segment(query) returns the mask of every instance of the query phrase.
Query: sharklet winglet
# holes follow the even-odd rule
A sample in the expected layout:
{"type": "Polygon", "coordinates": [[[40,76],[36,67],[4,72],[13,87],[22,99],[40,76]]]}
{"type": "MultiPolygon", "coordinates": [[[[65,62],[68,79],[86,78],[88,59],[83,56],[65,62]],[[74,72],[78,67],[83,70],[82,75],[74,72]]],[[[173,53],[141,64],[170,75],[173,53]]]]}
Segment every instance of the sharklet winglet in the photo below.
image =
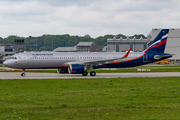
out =
{"type": "Polygon", "coordinates": [[[131,47],[128,51],[123,57],[124,58],[128,57],[129,54],[131,50],[131,47]]]}

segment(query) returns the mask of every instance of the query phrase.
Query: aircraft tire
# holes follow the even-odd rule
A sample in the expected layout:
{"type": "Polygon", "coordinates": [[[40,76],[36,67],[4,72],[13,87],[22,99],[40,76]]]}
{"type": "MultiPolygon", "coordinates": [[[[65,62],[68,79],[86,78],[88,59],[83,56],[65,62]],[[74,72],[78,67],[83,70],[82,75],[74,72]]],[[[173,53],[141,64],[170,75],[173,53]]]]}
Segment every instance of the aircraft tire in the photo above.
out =
{"type": "Polygon", "coordinates": [[[25,73],[22,73],[21,76],[24,77],[25,77],[25,73]]]}
{"type": "Polygon", "coordinates": [[[96,72],[92,71],[90,73],[91,76],[96,76],[96,72]]]}
{"type": "Polygon", "coordinates": [[[86,72],[85,70],[82,74],[83,76],[87,76],[88,74],[87,70],[86,72]]]}

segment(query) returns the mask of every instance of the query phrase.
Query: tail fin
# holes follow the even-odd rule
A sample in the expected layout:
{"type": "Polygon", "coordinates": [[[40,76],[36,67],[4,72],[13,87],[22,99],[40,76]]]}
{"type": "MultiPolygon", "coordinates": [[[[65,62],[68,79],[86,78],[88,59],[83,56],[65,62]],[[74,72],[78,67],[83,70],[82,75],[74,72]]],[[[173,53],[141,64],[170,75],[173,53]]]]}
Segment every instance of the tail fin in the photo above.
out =
{"type": "Polygon", "coordinates": [[[153,41],[145,51],[145,52],[152,51],[150,52],[155,52],[164,53],[165,48],[168,36],[169,30],[170,29],[162,29],[155,39],[153,41]]]}

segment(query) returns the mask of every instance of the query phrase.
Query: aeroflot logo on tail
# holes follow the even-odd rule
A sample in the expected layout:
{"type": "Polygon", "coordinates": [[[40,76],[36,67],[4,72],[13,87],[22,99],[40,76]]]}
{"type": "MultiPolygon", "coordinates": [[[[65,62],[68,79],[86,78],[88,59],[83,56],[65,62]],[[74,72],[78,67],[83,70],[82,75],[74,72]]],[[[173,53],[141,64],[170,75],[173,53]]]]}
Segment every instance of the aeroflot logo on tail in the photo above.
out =
{"type": "Polygon", "coordinates": [[[53,54],[31,54],[34,56],[53,56],[53,54]]]}
{"type": "Polygon", "coordinates": [[[155,48],[155,45],[159,44],[160,42],[161,44],[164,43],[164,42],[161,43],[161,41],[162,41],[166,40],[164,41],[166,42],[168,35],[167,33],[166,35],[165,35],[159,40],[154,43],[150,46],[149,47],[149,48],[154,46],[155,48]]]}

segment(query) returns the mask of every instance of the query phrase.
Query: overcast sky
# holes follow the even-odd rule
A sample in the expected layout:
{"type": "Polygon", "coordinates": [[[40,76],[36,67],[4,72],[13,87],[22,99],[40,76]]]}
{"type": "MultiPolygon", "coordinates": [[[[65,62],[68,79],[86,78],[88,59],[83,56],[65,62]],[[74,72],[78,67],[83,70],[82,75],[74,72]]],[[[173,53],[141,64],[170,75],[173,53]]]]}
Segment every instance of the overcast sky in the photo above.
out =
{"type": "Polygon", "coordinates": [[[180,0],[0,0],[0,36],[4,38],[10,35],[17,35],[22,37],[35,36],[40,36],[44,34],[57,34],[59,35],[66,34],[83,36],[87,34],[94,38],[108,34],[116,35],[121,33],[127,35],[142,34],[147,35],[152,28],[180,28],[180,0]]]}

